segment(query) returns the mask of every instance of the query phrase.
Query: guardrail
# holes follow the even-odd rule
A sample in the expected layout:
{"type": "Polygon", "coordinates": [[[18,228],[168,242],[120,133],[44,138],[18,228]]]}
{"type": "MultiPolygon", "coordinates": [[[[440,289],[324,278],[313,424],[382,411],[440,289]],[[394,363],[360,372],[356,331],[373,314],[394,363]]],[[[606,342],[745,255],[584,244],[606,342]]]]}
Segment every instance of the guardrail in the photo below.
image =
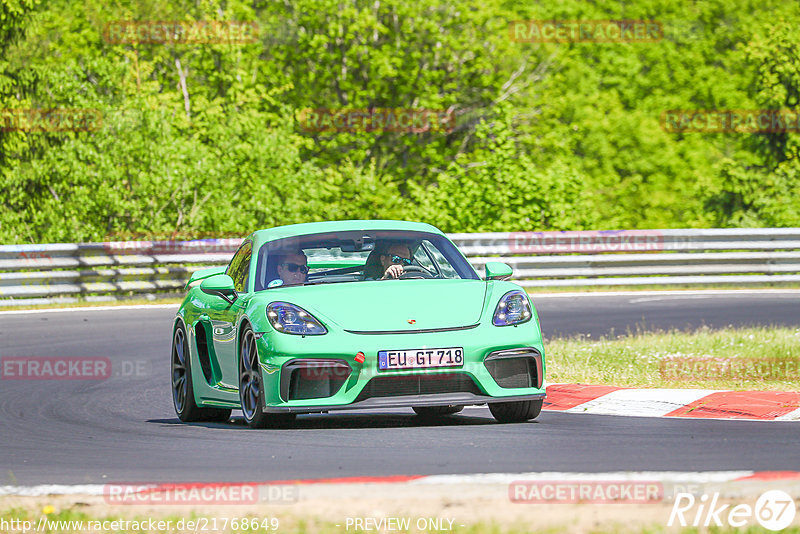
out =
{"type": "MultiPolygon", "coordinates": [[[[487,261],[503,261],[514,267],[514,280],[521,285],[535,288],[589,286],[704,284],[760,284],[780,282],[800,282],[800,228],[775,228],[771,229],[719,229],[485,233],[449,235],[480,273],[487,261]]],[[[0,246],[0,306],[45,303],[79,297],[89,300],[112,300],[125,295],[173,295],[182,289],[191,272],[203,266],[226,264],[240,243],[240,239],[206,239],[191,241],[148,241],[0,246]]]]}

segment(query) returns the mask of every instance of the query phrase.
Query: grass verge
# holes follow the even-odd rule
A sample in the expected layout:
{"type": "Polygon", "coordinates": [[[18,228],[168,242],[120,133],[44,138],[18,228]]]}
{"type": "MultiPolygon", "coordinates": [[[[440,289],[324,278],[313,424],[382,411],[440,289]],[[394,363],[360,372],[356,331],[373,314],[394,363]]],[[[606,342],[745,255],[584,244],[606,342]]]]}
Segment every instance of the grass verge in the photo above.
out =
{"type": "Polygon", "coordinates": [[[593,340],[584,336],[551,340],[546,343],[547,381],[551,383],[579,383],[652,388],[686,388],[794,391],[800,390],[800,328],[758,327],[752,328],[714,330],[703,328],[691,332],[673,331],[651,332],[593,340]]]}

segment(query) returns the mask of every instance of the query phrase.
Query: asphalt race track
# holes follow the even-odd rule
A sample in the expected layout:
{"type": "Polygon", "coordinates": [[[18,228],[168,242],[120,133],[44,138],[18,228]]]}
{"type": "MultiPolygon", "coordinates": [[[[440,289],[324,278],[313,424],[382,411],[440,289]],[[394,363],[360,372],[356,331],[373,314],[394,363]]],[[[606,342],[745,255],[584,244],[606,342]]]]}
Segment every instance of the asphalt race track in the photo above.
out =
{"type": "Polygon", "coordinates": [[[623,335],[630,332],[674,329],[691,330],[704,326],[712,328],[759,326],[800,326],[800,290],[790,291],[766,290],[748,290],[733,293],[729,291],[659,292],[610,296],[600,294],[531,296],[537,309],[545,338],[581,334],[594,336],[623,335]]]}
{"type": "MultiPolygon", "coordinates": [[[[169,355],[173,309],[160,308],[0,314],[0,358],[40,356],[107,357],[112,361],[111,377],[105,380],[0,380],[0,485],[60,484],[189,481],[256,481],[406,474],[450,474],[501,472],[568,471],[576,472],[643,471],[800,470],[800,426],[796,423],[666,419],[583,415],[545,412],[533,423],[510,425],[495,424],[486,407],[468,408],[462,414],[434,423],[421,422],[410,409],[301,416],[292,429],[255,431],[245,427],[235,411],[233,423],[181,425],[173,412],[169,382],[169,355]]],[[[710,295],[534,296],[546,337],[576,334],[600,335],[645,329],[762,324],[800,325],[800,291],[710,295]]]]}

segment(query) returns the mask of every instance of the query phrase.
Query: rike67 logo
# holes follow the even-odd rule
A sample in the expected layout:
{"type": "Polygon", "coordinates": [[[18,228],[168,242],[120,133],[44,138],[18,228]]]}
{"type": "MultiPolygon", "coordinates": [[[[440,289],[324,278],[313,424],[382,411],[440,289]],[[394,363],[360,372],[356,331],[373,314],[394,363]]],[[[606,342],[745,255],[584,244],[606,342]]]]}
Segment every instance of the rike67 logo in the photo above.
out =
{"type": "Polygon", "coordinates": [[[690,526],[723,526],[725,521],[729,526],[739,528],[752,525],[756,522],[764,528],[773,531],[779,531],[789,526],[795,518],[796,512],[796,504],[791,496],[782,490],[770,490],[760,495],[754,506],[743,504],[732,505],[719,503],[719,493],[714,493],[710,498],[706,493],[698,498],[689,493],[677,493],[667,526],[679,525],[683,527],[690,526]]]}

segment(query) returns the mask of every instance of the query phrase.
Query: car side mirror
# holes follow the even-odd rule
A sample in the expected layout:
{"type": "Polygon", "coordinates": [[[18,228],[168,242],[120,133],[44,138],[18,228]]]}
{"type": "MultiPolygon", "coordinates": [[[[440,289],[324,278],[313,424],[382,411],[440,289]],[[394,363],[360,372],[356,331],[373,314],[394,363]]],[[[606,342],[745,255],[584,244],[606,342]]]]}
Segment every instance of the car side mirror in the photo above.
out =
{"type": "Polygon", "coordinates": [[[201,291],[207,294],[218,296],[231,304],[239,297],[234,287],[234,281],[228,274],[219,274],[208,277],[201,282],[200,287],[201,291]]]}
{"type": "Polygon", "coordinates": [[[505,280],[512,276],[513,270],[508,264],[500,262],[488,262],[485,264],[486,280],[505,280]]]}

